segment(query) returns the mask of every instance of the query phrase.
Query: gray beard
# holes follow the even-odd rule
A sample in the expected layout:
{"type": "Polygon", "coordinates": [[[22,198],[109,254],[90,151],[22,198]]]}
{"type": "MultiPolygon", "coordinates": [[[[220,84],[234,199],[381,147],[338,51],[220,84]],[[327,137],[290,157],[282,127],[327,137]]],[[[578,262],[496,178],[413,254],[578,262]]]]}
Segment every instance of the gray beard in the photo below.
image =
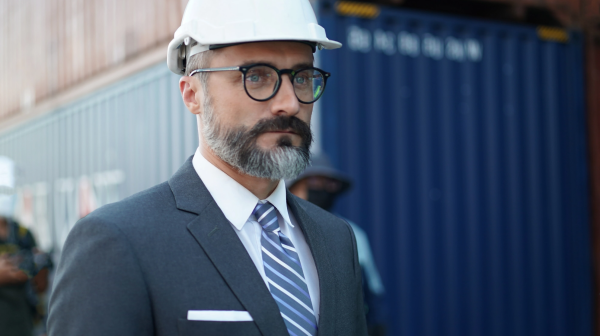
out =
{"type": "Polygon", "coordinates": [[[202,123],[202,131],[207,145],[218,157],[244,174],[261,178],[266,178],[271,180],[292,179],[296,177],[305,170],[309,162],[309,149],[311,140],[299,147],[292,146],[290,137],[282,137],[275,148],[266,150],[260,149],[256,143],[256,137],[249,137],[248,134],[251,130],[247,127],[241,127],[233,129],[225,129],[217,120],[209,95],[205,94],[205,100],[203,104],[202,123]]]}

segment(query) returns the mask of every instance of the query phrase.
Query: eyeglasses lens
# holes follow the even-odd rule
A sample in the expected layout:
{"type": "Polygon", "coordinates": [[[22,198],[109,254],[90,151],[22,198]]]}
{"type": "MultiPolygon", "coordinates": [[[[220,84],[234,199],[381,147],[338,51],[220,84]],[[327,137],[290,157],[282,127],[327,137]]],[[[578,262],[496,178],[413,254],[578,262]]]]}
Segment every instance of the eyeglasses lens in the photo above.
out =
{"type": "MultiPolygon", "coordinates": [[[[253,98],[257,100],[264,100],[269,99],[278,88],[280,84],[278,74],[275,69],[267,66],[259,65],[248,69],[245,75],[245,87],[248,94],[253,98]]],[[[325,85],[325,81],[323,73],[315,69],[306,69],[296,73],[293,77],[293,84],[295,93],[298,99],[304,103],[312,103],[321,97],[325,85]]]]}
{"type": "Polygon", "coordinates": [[[324,75],[319,71],[315,69],[307,69],[299,72],[294,76],[294,88],[296,95],[301,102],[306,103],[311,103],[319,99],[323,92],[324,86],[324,75]]]}
{"type": "Polygon", "coordinates": [[[277,88],[278,84],[278,75],[274,69],[266,66],[255,66],[247,70],[245,77],[245,82],[244,84],[248,94],[254,99],[263,100],[269,98],[277,88]]]}

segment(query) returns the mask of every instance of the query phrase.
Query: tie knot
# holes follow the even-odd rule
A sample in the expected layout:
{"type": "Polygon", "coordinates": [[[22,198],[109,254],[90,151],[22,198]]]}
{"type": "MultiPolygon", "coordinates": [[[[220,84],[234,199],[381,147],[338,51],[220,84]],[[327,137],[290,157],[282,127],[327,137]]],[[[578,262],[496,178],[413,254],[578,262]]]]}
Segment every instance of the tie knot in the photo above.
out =
{"type": "Polygon", "coordinates": [[[277,217],[277,210],[271,203],[267,202],[263,204],[258,203],[255,208],[253,213],[256,219],[265,231],[272,232],[279,228],[277,217]]]}

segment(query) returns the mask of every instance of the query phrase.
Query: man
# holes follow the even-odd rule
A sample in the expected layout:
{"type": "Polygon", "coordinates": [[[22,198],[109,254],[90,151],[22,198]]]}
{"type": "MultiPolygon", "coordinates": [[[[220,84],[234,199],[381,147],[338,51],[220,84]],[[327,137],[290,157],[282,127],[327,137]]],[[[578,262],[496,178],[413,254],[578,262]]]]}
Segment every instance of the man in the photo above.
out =
{"type": "Polygon", "coordinates": [[[220,0],[191,0],[187,6],[182,23],[169,47],[168,66],[176,73],[186,74],[180,81],[180,89],[185,106],[197,116],[200,138],[199,149],[169,181],[116,203],[101,208],[79,221],[68,237],[57,270],[49,311],[49,335],[81,335],[367,335],[362,305],[361,277],[354,237],[349,225],[319,208],[290,194],[282,179],[294,177],[306,167],[311,140],[310,121],[314,101],[321,97],[329,74],[312,66],[314,49],[340,47],[339,43],[327,39],[307,0],[220,0]]]}
{"type": "MultiPolygon", "coordinates": [[[[311,163],[297,178],[286,181],[286,185],[293,194],[331,212],[337,198],[351,187],[352,181],[348,176],[334,168],[325,154],[317,154],[312,156],[311,163]]],[[[385,311],[383,299],[384,287],[373,257],[367,234],[357,225],[349,220],[345,219],[353,229],[356,238],[359,261],[364,277],[363,290],[367,315],[368,334],[372,336],[385,336],[385,311]]]]}

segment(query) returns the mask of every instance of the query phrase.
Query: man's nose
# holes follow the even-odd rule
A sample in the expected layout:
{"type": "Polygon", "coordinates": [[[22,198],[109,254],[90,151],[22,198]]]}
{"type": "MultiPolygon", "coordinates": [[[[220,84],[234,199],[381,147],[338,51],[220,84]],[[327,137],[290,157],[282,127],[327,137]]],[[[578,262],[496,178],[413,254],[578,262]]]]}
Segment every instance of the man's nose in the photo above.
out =
{"type": "Polygon", "coordinates": [[[300,110],[300,103],[295,93],[293,85],[291,76],[288,74],[284,74],[281,79],[280,87],[276,95],[272,98],[273,102],[271,106],[272,108],[272,113],[276,115],[284,115],[293,116],[297,114],[300,110]]]}

